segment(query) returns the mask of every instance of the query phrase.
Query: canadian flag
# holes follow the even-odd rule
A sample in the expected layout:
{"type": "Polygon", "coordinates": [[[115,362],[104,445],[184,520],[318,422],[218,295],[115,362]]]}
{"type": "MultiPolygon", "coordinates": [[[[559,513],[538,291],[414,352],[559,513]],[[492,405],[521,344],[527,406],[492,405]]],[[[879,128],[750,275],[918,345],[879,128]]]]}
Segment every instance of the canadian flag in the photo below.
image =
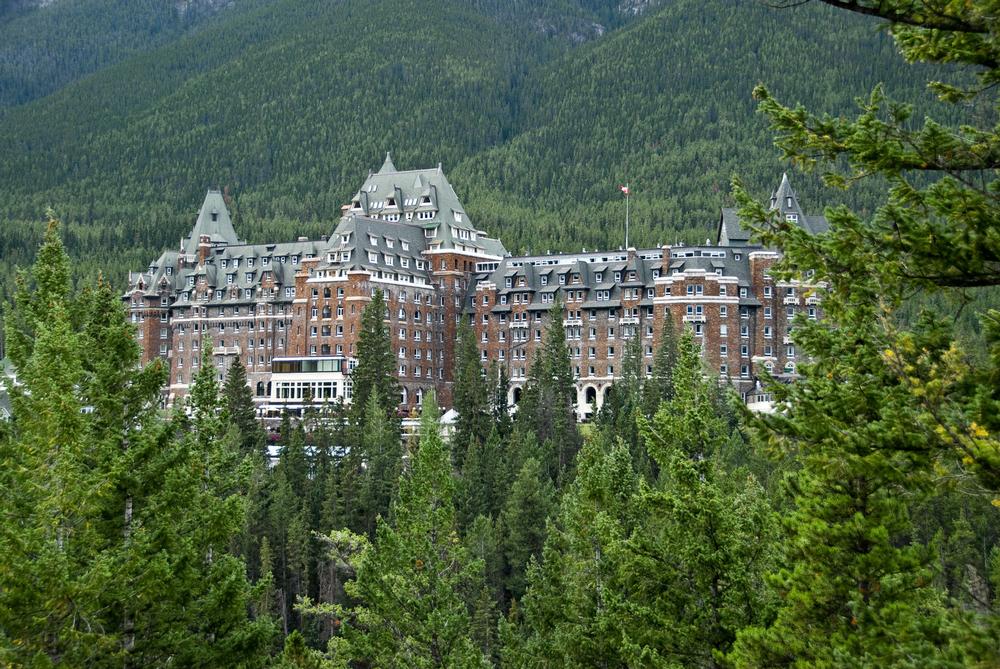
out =
{"type": "Polygon", "coordinates": [[[626,185],[621,185],[623,186],[619,186],[620,190],[627,196],[630,194],[629,187],[626,185]]]}

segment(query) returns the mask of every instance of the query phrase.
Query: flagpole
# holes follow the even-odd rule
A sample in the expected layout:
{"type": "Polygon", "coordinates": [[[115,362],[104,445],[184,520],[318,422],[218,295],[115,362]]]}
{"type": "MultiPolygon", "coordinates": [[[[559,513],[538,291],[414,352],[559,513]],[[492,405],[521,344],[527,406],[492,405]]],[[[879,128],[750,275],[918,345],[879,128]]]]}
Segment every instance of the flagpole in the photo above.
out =
{"type": "Polygon", "coordinates": [[[626,183],[626,190],[625,194],[626,206],[625,237],[625,243],[626,251],[629,247],[629,201],[630,191],[628,183],[626,183]]]}

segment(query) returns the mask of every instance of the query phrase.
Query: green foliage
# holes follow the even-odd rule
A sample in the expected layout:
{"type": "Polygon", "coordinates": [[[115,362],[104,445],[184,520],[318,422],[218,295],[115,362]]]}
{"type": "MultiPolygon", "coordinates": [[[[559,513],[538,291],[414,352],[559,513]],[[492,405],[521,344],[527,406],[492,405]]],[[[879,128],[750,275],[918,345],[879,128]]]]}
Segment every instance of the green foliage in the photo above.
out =
{"type": "Polygon", "coordinates": [[[892,102],[881,85],[862,101],[857,118],[783,106],[765,87],[754,92],[778,133],[777,143],[787,158],[810,170],[821,169],[827,185],[851,189],[863,176],[880,175],[890,184],[883,203],[871,214],[840,207],[827,211],[831,232],[812,238],[755,204],[742,187],[735,188],[744,219],[753,222],[764,242],[783,248],[786,260],[775,276],[805,279],[821,288],[826,322],[796,324],[794,340],[813,361],[799,366],[800,382],[772,389],[783,411],[758,422],[759,431],[778,455],[795,458],[801,467],[788,482],[794,510],[786,519],[785,566],[772,577],[782,603],[773,623],[744,630],[731,657],[738,666],[988,666],[996,664],[997,619],[970,605],[970,594],[986,592],[983,582],[973,588],[964,567],[971,562],[968,519],[959,514],[938,535],[937,547],[926,534],[927,519],[913,520],[911,510],[928,510],[935,498],[967,499],[960,504],[970,509],[982,500],[977,484],[996,497],[1000,482],[996,412],[996,313],[991,308],[978,314],[988,356],[970,356],[959,342],[953,323],[928,309],[913,309],[913,295],[948,296],[970,287],[998,286],[994,160],[996,97],[995,23],[991,3],[859,2],[849,8],[888,19],[890,31],[907,61],[975,65],[952,83],[931,82],[928,87],[954,106],[946,116],[914,123],[912,105],[892,102]]]}
{"type": "Polygon", "coordinates": [[[357,365],[351,373],[353,390],[352,401],[352,422],[359,440],[367,427],[366,414],[370,395],[377,393],[384,413],[388,416],[394,416],[400,397],[400,391],[398,381],[395,375],[395,359],[391,346],[390,336],[384,320],[387,308],[384,296],[381,290],[377,290],[362,312],[361,325],[357,346],[357,365]]]}
{"type": "MultiPolygon", "coordinates": [[[[730,174],[738,171],[754,183],[771,186],[778,175],[766,124],[752,118],[751,84],[764,79],[790,99],[839,112],[850,109],[857,85],[869,88],[879,81],[906,91],[915,91],[887,36],[872,33],[870,21],[846,20],[815,3],[778,13],[756,1],[659,3],[638,14],[607,0],[584,1],[437,3],[298,0],[242,1],[181,33],[165,28],[166,18],[149,21],[163,28],[142,45],[115,46],[131,39],[110,34],[171,8],[146,0],[124,6],[105,0],[73,0],[44,9],[46,22],[59,25],[61,39],[47,39],[37,23],[9,24],[0,39],[14,53],[28,40],[69,73],[96,68],[94,74],[0,115],[0,215],[5,233],[0,240],[0,277],[11,277],[14,264],[27,262],[45,227],[38,214],[56,202],[82,279],[92,279],[100,268],[119,287],[129,269],[142,268],[191,229],[191,213],[209,185],[229,186],[240,236],[259,242],[329,234],[338,211],[384,151],[392,148],[397,165],[415,167],[443,162],[476,227],[501,235],[511,251],[618,247],[624,213],[617,183],[633,183],[631,237],[638,246],[711,238],[730,174]],[[61,44],[70,28],[91,45],[61,44]],[[103,20],[111,3],[119,12],[119,23],[103,20]],[[407,57],[387,62],[385,44],[407,57]],[[88,57],[95,50],[116,50],[114,57],[88,57]],[[385,100],[406,100],[405,111],[385,100]]],[[[880,186],[864,182],[845,196],[849,202],[871,211],[880,186]]],[[[805,201],[821,204],[816,183],[796,182],[805,201]]],[[[36,77],[58,84],[39,66],[36,77]]]]}
{"type": "Polygon", "coordinates": [[[548,478],[535,458],[529,457],[524,463],[512,485],[501,518],[504,565],[504,588],[509,598],[518,599],[523,595],[527,584],[526,573],[530,559],[540,557],[546,534],[546,520],[553,506],[554,491],[548,478]]]}
{"type": "Polygon", "coordinates": [[[485,444],[492,426],[488,387],[479,358],[479,352],[475,337],[475,333],[469,324],[463,319],[458,328],[453,374],[454,382],[453,393],[454,407],[458,414],[451,442],[453,462],[458,470],[462,471],[467,451],[485,444]]]}
{"type": "Polygon", "coordinates": [[[240,456],[214,416],[220,408],[210,364],[210,385],[199,380],[193,421],[181,415],[165,424],[155,411],[164,374],[159,364],[138,370],[139,352],[119,298],[105,282],[75,299],[68,293],[68,262],[58,237],[58,225],[53,221],[35,267],[26,273],[8,322],[8,332],[16,330],[19,387],[11,387],[15,424],[0,446],[4,463],[0,547],[5,558],[0,569],[0,612],[4,661],[16,665],[45,666],[64,664],[85,666],[156,665],[171,661],[186,665],[259,664],[273,631],[269,619],[249,620],[247,611],[255,595],[245,578],[245,564],[226,552],[243,521],[245,494],[240,456]]]}
{"type": "Polygon", "coordinates": [[[571,475],[574,457],[580,446],[581,440],[576,421],[576,391],[563,324],[563,303],[557,299],[549,311],[542,346],[536,353],[530,369],[527,383],[524,388],[517,415],[518,424],[524,430],[531,431],[542,445],[541,464],[545,472],[554,483],[560,485],[571,475]]]}
{"type": "Polygon", "coordinates": [[[374,543],[357,557],[356,578],[347,587],[348,593],[360,603],[353,610],[345,632],[348,642],[348,657],[376,666],[441,667],[484,667],[486,660],[470,639],[471,616],[465,597],[470,593],[478,594],[482,580],[482,563],[471,560],[457,533],[454,500],[454,487],[448,450],[439,434],[438,413],[432,396],[424,401],[419,447],[413,457],[411,472],[400,480],[398,499],[393,507],[393,523],[382,520],[378,523],[374,543]]]}

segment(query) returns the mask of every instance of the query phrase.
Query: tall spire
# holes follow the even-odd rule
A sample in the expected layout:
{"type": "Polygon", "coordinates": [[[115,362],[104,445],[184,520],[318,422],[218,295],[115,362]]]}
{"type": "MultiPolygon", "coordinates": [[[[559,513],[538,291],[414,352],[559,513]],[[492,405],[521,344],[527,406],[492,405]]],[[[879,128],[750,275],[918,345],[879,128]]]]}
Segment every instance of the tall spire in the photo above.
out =
{"type": "Polygon", "coordinates": [[[390,152],[387,152],[384,162],[382,166],[379,171],[380,174],[398,172],[392,161],[390,152]]]}

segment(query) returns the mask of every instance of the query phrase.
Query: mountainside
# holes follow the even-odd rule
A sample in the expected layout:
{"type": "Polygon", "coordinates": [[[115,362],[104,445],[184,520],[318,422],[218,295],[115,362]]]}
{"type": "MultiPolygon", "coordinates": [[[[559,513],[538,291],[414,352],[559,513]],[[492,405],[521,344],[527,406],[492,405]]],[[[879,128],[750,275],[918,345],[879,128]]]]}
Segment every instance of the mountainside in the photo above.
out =
{"type": "Polygon", "coordinates": [[[92,0],[16,0],[0,10],[0,117],[6,108],[23,104],[45,96],[74,81],[140,53],[154,49],[196,29],[220,10],[249,7],[269,0],[92,0]]]}
{"type": "MultiPolygon", "coordinates": [[[[786,98],[837,113],[879,80],[912,96],[915,87],[888,39],[869,24],[812,5],[778,12],[756,2],[675,0],[656,6],[590,0],[525,3],[494,1],[421,3],[410,0],[279,0],[248,2],[237,11],[223,12],[196,29],[80,79],[41,99],[10,109],[0,121],[0,215],[6,230],[0,241],[3,276],[36,245],[43,209],[52,205],[68,224],[68,245],[92,271],[101,266],[116,281],[128,266],[142,266],[165,246],[175,246],[208,186],[226,186],[234,199],[239,233],[255,241],[326,232],[361,179],[390,149],[400,168],[443,164],[474,220],[516,250],[622,244],[623,207],[617,183],[633,183],[634,244],[704,239],[727,196],[729,177],[737,172],[761,189],[772,187],[782,171],[765,122],[754,114],[750,88],[762,80],[786,98]]],[[[822,208],[811,183],[797,183],[808,208],[822,208]]],[[[871,205],[871,191],[860,190],[854,204],[871,205]]]]}

